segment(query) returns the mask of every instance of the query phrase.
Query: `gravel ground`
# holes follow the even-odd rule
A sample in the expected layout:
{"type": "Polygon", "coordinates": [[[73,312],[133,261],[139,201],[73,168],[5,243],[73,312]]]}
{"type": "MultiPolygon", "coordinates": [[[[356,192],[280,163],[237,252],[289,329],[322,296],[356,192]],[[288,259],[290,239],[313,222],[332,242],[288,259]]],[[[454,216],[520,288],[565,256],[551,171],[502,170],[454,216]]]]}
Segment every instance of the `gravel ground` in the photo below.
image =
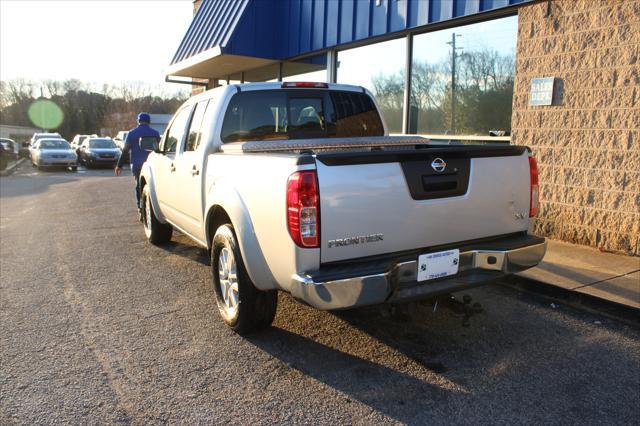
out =
{"type": "Polygon", "coordinates": [[[520,424],[637,424],[640,417],[640,331],[601,317],[562,306],[554,308],[543,299],[495,284],[467,292],[484,306],[484,312],[472,318],[468,329],[451,310],[422,307],[408,314],[385,315],[384,311],[372,308],[339,313],[321,312],[299,304],[281,293],[274,327],[261,334],[242,339],[226,328],[217,316],[206,252],[179,235],[167,246],[157,248],[145,242],[142,227],[136,220],[131,176],[115,178],[109,170],[70,172],[38,172],[24,163],[14,175],[0,179],[0,423],[108,423],[141,424],[172,423],[228,423],[251,424],[295,423],[520,424]]]}

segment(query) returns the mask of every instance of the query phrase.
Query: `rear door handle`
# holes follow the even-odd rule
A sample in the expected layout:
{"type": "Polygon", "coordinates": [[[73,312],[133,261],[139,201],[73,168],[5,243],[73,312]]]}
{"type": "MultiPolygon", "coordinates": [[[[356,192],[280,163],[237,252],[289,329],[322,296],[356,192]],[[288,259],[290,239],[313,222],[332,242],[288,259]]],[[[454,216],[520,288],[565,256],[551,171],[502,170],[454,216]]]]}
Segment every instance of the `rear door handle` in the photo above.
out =
{"type": "Polygon", "coordinates": [[[191,171],[191,174],[194,176],[199,175],[199,169],[198,171],[195,165],[194,165],[191,171]]]}
{"type": "Polygon", "coordinates": [[[171,163],[170,167],[170,171],[173,172],[177,169],[176,168],[174,164],[175,163],[171,163]]]}

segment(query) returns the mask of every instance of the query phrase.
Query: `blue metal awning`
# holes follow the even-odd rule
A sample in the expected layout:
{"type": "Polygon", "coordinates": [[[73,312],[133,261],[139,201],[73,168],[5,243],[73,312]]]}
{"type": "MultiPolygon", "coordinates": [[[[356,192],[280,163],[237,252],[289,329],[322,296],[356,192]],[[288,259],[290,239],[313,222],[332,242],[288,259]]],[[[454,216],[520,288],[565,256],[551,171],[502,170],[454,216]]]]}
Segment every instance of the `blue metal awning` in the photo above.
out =
{"type": "Polygon", "coordinates": [[[460,18],[483,14],[536,0],[203,0],[171,63],[169,74],[196,77],[217,77],[325,49],[342,46],[372,38],[414,29],[427,29],[430,25],[460,18]]]}
{"type": "Polygon", "coordinates": [[[216,0],[210,1],[204,0],[194,17],[188,29],[186,34],[174,56],[171,65],[177,63],[204,51],[216,47],[226,47],[237,24],[244,12],[250,0],[216,0]]]}

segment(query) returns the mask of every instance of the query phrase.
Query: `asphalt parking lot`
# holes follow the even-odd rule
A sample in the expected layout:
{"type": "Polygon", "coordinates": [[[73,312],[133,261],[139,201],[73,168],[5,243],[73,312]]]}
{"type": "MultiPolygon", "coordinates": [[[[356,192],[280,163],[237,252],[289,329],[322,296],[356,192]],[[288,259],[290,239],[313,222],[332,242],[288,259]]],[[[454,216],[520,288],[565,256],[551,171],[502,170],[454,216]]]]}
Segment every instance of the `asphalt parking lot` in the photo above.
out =
{"type": "Polygon", "coordinates": [[[120,423],[124,424],[193,423],[271,424],[275,423],[540,424],[637,424],[640,413],[640,331],[615,321],[563,306],[552,307],[547,300],[495,284],[467,292],[484,307],[484,312],[472,318],[467,329],[451,310],[424,307],[409,314],[388,315],[372,308],[339,313],[321,312],[299,304],[282,293],[274,327],[265,332],[245,339],[234,334],[218,319],[206,252],[178,234],[168,246],[156,247],[146,243],[134,209],[132,177],[115,178],[111,170],[40,172],[23,163],[14,175],[0,179],[0,424],[67,423],[120,423]]]}

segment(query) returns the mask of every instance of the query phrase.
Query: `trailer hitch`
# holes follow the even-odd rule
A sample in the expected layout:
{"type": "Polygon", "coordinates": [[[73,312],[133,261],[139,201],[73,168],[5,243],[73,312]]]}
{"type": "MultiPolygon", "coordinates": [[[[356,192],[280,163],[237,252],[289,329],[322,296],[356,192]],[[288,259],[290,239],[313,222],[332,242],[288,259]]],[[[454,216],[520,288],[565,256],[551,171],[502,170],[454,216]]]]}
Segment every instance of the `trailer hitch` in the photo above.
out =
{"type": "Polygon", "coordinates": [[[470,326],[470,322],[469,319],[474,315],[483,312],[483,308],[481,304],[477,302],[472,303],[472,299],[470,295],[465,294],[462,298],[462,302],[454,297],[455,296],[450,295],[447,299],[445,305],[448,308],[457,316],[462,316],[462,326],[466,328],[470,326]]]}

